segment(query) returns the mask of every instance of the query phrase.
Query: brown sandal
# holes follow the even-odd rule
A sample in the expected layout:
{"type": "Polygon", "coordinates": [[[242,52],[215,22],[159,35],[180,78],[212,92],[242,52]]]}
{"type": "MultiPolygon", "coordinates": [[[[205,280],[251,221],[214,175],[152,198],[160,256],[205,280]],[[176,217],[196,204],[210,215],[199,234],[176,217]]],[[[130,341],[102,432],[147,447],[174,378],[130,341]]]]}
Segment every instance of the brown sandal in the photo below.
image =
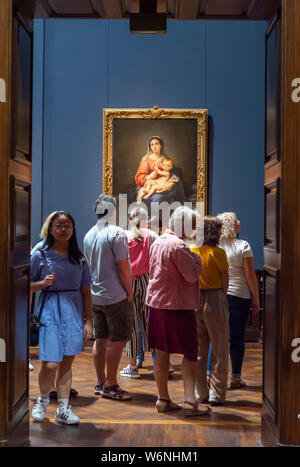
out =
{"type": "Polygon", "coordinates": [[[101,396],[105,398],[109,398],[114,400],[123,401],[127,401],[131,400],[131,397],[128,392],[125,391],[121,389],[118,385],[108,386],[103,385],[102,389],[100,391],[101,396]]]}
{"type": "Polygon", "coordinates": [[[164,412],[168,412],[177,410],[181,409],[181,407],[173,402],[169,399],[168,400],[166,399],[160,398],[158,397],[156,404],[157,411],[160,413],[164,412]],[[158,406],[158,402],[163,402],[163,404],[159,405],[158,406]]]}
{"type": "Polygon", "coordinates": [[[184,412],[184,414],[186,417],[190,417],[206,415],[210,414],[211,410],[208,406],[204,406],[201,410],[201,408],[199,408],[200,401],[198,400],[193,403],[186,401],[183,402],[182,407],[184,412]],[[189,408],[183,407],[184,403],[192,408],[189,408]]]}

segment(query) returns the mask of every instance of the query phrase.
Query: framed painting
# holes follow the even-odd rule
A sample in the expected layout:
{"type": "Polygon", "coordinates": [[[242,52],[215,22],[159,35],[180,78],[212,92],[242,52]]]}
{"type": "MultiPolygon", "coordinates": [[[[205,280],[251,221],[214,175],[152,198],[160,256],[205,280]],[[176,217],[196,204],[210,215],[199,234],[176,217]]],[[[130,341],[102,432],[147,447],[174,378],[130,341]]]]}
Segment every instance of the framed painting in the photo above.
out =
{"type": "Polygon", "coordinates": [[[207,206],[207,131],[208,113],[207,109],[164,109],[155,107],[147,109],[103,109],[103,192],[117,198],[121,195],[126,195],[128,203],[141,202],[146,203],[167,201],[169,203],[177,202],[181,204],[188,203],[194,207],[201,206],[201,214],[206,214],[207,206]]]}

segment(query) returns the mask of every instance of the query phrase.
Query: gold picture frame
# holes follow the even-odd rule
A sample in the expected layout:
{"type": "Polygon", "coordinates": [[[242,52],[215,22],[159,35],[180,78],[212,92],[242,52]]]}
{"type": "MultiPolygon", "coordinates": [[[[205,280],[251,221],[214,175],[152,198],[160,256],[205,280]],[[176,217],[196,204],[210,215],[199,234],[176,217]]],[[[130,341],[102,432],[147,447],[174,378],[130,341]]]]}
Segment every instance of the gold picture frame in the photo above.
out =
{"type": "MultiPolygon", "coordinates": [[[[197,173],[193,175],[196,179],[197,186],[196,191],[196,201],[203,204],[202,214],[207,214],[208,187],[207,182],[207,149],[208,127],[208,109],[166,109],[155,106],[152,108],[134,109],[125,109],[103,108],[103,192],[112,196],[116,196],[115,188],[114,171],[115,160],[114,151],[114,143],[119,142],[115,133],[115,126],[118,122],[125,121],[135,122],[148,121],[163,121],[167,120],[194,121],[193,128],[196,128],[195,140],[196,154],[191,155],[197,159],[193,162],[197,173]]],[[[131,152],[132,144],[128,141],[126,141],[126,152],[123,149],[122,158],[131,152]]],[[[136,139],[131,137],[131,142],[136,139]]]]}

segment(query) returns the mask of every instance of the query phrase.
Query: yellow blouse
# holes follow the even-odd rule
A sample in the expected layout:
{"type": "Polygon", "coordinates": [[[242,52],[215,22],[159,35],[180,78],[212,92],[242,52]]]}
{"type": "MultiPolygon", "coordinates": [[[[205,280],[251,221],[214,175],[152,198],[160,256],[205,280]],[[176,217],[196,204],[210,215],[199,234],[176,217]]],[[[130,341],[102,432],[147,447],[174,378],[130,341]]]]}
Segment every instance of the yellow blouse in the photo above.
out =
{"type": "Polygon", "coordinates": [[[199,280],[200,280],[200,289],[219,289],[223,287],[221,273],[229,269],[226,253],[224,249],[216,246],[204,245],[200,247],[194,245],[189,249],[193,252],[200,256],[202,261],[202,269],[199,280]]]}

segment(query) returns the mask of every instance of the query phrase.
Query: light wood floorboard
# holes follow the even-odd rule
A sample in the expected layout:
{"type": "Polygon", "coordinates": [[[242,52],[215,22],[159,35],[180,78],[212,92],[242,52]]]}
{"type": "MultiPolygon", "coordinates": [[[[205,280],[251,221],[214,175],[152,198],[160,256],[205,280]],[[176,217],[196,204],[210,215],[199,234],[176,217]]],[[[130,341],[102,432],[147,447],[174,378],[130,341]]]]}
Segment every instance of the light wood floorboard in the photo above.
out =
{"type": "MultiPolygon", "coordinates": [[[[221,407],[214,407],[211,415],[193,419],[186,419],[180,411],[171,413],[159,414],[155,411],[156,391],[151,355],[147,353],[144,368],[140,370],[141,379],[118,378],[120,386],[131,393],[133,399],[127,403],[105,399],[94,395],[95,374],[90,347],[86,347],[80,356],[76,357],[73,367],[73,387],[79,392],[79,396],[71,400],[72,410],[82,419],[79,426],[62,426],[54,422],[55,412],[57,405],[54,401],[49,404],[46,418],[43,423],[30,422],[30,446],[53,446],[152,447],[180,447],[253,446],[261,446],[260,437],[261,410],[262,404],[261,384],[262,370],[262,350],[260,345],[247,344],[243,377],[249,385],[241,390],[228,391],[226,404],[221,407]]],[[[183,385],[180,371],[182,357],[172,354],[171,359],[176,371],[170,378],[170,395],[175,402],[183,402],[183,385]]],[[[36,348],[30,348],[30,355],[34,370],[30,374],[30,409],[38,394],[38,374],[40,366],[36,348]]],[[[120,369],[128,363],[124,352],[123,353],[120,369]]]]}

